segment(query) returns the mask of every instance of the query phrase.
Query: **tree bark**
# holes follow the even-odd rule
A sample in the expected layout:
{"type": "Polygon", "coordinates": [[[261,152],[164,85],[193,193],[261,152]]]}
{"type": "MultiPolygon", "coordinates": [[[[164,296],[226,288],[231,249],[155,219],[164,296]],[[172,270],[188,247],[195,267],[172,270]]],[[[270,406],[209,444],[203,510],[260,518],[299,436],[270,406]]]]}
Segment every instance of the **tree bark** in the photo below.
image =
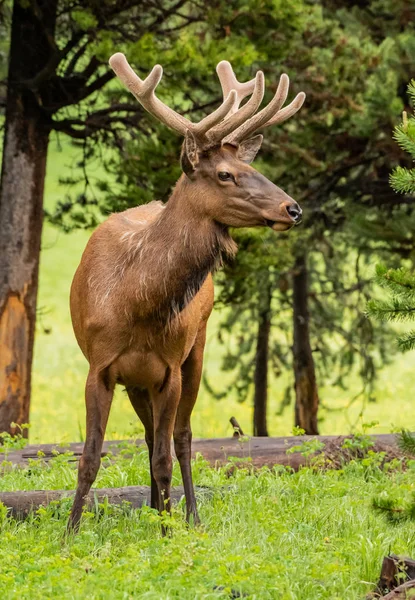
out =
{"type": "Polygon", "coordinates": [[[293,351],[296,401],[295,406],[295,425],[305,430],[306,434],[314,435],[318,433],[317,416],[319,402],[314,363],[310,340],[308,300],[308,277],[305,254],[296,258],[293,279],[293,324],[294,336],[293,351]]]}
{"type": "Polygon", "coordinates": [[[253,426],[254,436],[268,436],[267,421],[268,380],[268,371],[269,341],[271,326],[271,290],[268,283],[267,285],[264,298],[262,298],[263,303],[259,315],[259,319],[255,360],[254,387],[254,407],[253,426]]]}
{"type": "Polygon", "coordinates": [[[408,591],[415,589],[415,579],[407,582],[401,585],[386,595],[382,597],[385,600],[409,600],[415,596],[408,591]]]}
{"type": "Polygon", "coordinates": [[[13,10],[4,142],[0,194],[0,430],[15,434],[16,428],[11,426],[12,422],[19,424],[28,423],[31,383],[31,366],[33,353],[39,261],[43,213],[43,195],[49,132],[48,116],[42,111],[39,87],[31,83],[46,65],[55,50],[53,39],[56,15],[56,0],[39,0],[36,5],[32,2],[23,3],[15,0],[13,10]]]}

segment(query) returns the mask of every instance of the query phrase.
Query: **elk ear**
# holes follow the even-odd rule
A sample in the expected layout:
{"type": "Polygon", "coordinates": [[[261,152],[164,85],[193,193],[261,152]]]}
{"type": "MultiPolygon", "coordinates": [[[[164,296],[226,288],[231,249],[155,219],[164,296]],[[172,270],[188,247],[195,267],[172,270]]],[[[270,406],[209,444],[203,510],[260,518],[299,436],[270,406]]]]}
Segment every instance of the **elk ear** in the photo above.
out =
{"type": "Polygon", "coordinates": [[[195,137],[191,131],[187,130],[182,148],[181,157],[181,166],[183,171],[186,175],[190,177],[193,173],[196,167],[199,162],[199,158],[197,145],[195,137]]]}
{"type": "Polygon", "coordinates": [[[249,139],[242,141],[239,145],[237,155],[240,160],[249,164],[255,159],[257,153],[262,145],[263,137],[262,135],[257,135],[249,139]]]}

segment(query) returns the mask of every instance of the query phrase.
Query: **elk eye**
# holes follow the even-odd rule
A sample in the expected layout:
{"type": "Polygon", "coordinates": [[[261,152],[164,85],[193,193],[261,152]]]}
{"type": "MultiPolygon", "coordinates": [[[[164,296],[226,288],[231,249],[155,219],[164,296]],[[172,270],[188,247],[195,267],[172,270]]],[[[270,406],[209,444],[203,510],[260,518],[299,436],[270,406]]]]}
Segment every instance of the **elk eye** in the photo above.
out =
{"type": "Polygon", "coordinates": [[[228,172],[222,171],[218,173],[218,176],[221,181],[225,181],[232,180],[234,179],[232,175],[228,172]]]}

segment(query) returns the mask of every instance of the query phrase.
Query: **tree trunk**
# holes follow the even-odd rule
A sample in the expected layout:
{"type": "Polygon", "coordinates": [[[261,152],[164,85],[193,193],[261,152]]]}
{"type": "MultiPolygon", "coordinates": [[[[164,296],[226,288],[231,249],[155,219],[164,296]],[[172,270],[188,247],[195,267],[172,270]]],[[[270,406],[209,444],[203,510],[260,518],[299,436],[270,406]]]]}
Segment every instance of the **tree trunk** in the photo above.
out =
{"type": "Polygon", "coordinates": [[[255,389],[254,396],[254,409],[253,426],[254,436],[268,436],[267,421],[268,378],[269,339],[271,326],[271,291],[268,283],[259,316],[255,362],[254,385],[255,389]]]}
{"type": "Polygon", "coordinates": [[[293,351],[296,401],[295,406],[295,425],[305,430],[306,434],[314,435],[318,434],[317,415],[319,402],[314,363],[310,341],[308,299],[308,278],[305,254],[296,259],[293,278],[293,324],[294,336],[293,351]]]}
{"type": "Polygon", "coordinates": [[[36,3],[15,1],[13,10],[5,126],[0,194],[0,430],[16,433],[11,423],[27,423],[29,418],[31,374],[35,324],[39,260],[43,213],[42,206],[49,130],[47,117],[43,112],[39,102],[41,81],[34,79],[48,63],[52,52],[57,0],[40,0],[36,3]]]}

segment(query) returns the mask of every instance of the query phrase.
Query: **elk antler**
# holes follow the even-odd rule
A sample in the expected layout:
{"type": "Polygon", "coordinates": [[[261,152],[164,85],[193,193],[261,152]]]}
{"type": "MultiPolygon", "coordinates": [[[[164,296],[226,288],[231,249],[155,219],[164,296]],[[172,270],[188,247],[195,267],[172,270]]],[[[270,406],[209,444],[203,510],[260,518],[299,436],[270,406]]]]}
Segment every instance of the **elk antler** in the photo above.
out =
{"type": "Polygon", "coordinates": [[[196,124],[176,112],[157,98],[154,91],[161,79],[163,71],[161,65],[156,65],[144,81],[140,79],[130,66],[124,54],[120,53],[116,53],[109,60],[110,65],[118,77],[122,82],[133,94],[146,110],[172,129],[184,136],[189,129],[198,138],[203,137],[206,132],[219,122],[223,120],[234,105],[237,98],[237,91],[231,90],[219,108],[196,124]]]}
{"type": "Polygon", "coordinates": [[[230,115],[237,111],[242,100],[253,92],[256,84],[256,78],[253,79],[247,82],[239,82],[236,77],[230,63],[224,60],[218,63],[216,70],[221,84],[224,100],[232,89],[237,92],[237,101],[229,113],[230,115]]]}
{"type": "Polygon", "coordinates": [[[242,83],[237,80],[229,61],[221,61],[217,66],[217,71],[220,81],[224,99],[232,88],[237,92],[236,102],[228,114],[227,118],[209,131],[207,135],[212,142],[218,142],[224,139],[225,136],[236,129],[254,114],[259,107],[263,99],[265,82],[263,72],[258,70],[255,78],[248,82],[242,83]],[[252,92],[252,95],[248,102],[239,110],[239,106],[242,100],[252,92]]]}
{"type": "MultiPolygon", "coordinates": [[[[274,124],[283,122],[295,114],[302,106],[306,97],[304,92],[300,92],[288,106],[281,108],[286,100],[288,94],[289,84],[289,79],[286,74],[282,74],[278,86],[277,90],[273,98],[267,106],[244,122],[222,139],[222,143],[237,144],[248,137],[256,131],[274,124]]],[[[248,103],[239,111],[240,113],[247,105],[248,103]]]]}
{"type": "Polygon", "coordinates": [[[208,147],[220,142],[236,145],[257,130],[285,121],[300,109],[306,96],[301,91],[288,106],[282,108],[288,94],[289,80],[286,74],[281,75],[278,87],[274,97],[266,107],[256,113],[262,101],[264,93],[264,76],[262,71],[257,72],[256,77],[248,82],[238,82],[229,61],[222,61],[216,66],[223,93],[223,101],[219,108],[198,123],[194,123],[176,112],[157,98],[154,92],[161,79],[163,71],[161,65],[156,65],[144,81],[140,79],[130,66],[125,56],[121,53],[116,53],[110,59],[110,65],[120,80],[133,94],[145,109],[169,127],[185,137],[187,129],[194,134],[200,147],[208,147]],[[252,94],[247,103],[239,108],[241,102],[248,94],[252,94]]]}

